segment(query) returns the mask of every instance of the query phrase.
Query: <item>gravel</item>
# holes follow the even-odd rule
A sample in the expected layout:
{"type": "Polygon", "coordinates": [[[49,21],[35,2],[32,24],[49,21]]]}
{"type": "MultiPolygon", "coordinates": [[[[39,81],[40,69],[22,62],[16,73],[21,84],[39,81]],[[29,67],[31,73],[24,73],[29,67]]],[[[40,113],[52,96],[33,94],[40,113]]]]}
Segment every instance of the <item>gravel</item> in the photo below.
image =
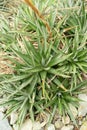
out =
{"type": "MultiPolygon", "coordinates": [[[[86,116],[87,112],[87,95],[85,94],[79,94],[78,97],[82,100],[85,100],[82,102],[81,100],[80,105],[78,109],[77,110],[74,106],[70,106],[70,108],[74,116],[78,123],[79,128],[76,128],[70,119],[70,117],[68,115],[64,117],[61,117],[57,111],[56,114],[54,117],[53,124],[51,124],[48,126],[47,124],[49,116],[49,114],[45,113],[44,114],[43,118],[45,119],[41,120],[41,118],[36,118],[38,119],[34,122],[33,123],[30,119],[26,119],[24,123],[21,128],[21,130],[87,130],[87,120],[86,116]]],[[[8,119],[3,119],[2,121],[2,119],[4,116],[5,111],[4,107],[2,108],[0,108],[0,130],[18,130],[18,127],[16,123],[18,115],[16,114],[18,113],[12,113],[10,117],[10,122],[9,124],[8,119]]]]}
{"type": "Polygon", "coordinates": [[[11,126],[9,124],[8,120],[6,118],[4,119],[3,120],[4,116],[4,115],[1,111],[0,113],[0,130],[12,130],[11,126]]]}

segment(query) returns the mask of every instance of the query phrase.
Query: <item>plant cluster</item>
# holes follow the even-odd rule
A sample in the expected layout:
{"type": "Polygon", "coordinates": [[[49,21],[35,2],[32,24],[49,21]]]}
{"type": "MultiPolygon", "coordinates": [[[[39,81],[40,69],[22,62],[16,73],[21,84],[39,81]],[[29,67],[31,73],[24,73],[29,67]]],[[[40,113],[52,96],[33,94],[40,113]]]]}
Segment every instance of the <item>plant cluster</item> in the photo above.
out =
{"type": "MultiPolygon", "coordinates": [[[[64,17],[61,12],[62,18],[58,20],[58,15],[55,3],[57,1],[54,1],[53,7],[52,4],[53,1],[47,0],[45,5],[42,1],[39,2],[35,1],[36,6],[42,13],[47,10],[47,14],[43,14],[49,24],[52,31],[52,35],[50,38],[44,23],[35,14],[29,7],[24,4],[20,6],[18,14],[15,21],[14,28],[10,27],[7,22],[4,22],[4,26],[0,28],[1,29],[0,33],[3,37],[0,38],[1,44],[5,45],[1,48],[8,53],[4,58],[10,60],[12,64],[8,64],[13,70],[14,73],[5,75],[0,75],[1,79],[0,80],[0,90],[7,96],[1,100],[0,105],[9,106],[5,116],[9,116],[11,112],[17,111],[19,114],[17,123],[21,126],[28,113],[33,121],[37,114],[43,113],[45,111],[49,111],[52,118],[58,108],[58,110],[61,115],[65,115],[68,114],[76,126],[77,124],[70,108],[70,104],[78,108],[79,104],[78,93],[81,93],[86,89],[87,81],[83,79],[83,74],[87,74],[87,48],[86,41],[87,43],[86,28],[87,14],[85,11],[85,5],[83,1],[79,4],[79,11],[74,11],[73,15],[67,14],[64,17]],[[66,28],[73,28],[74,25],[74,30],[69,29],[66,33],[64,30],[66,28]],[[79,13],[82,13],[81,17],[79,13]]],[[[73,4],[76,5],[76,3],[73,4]]]]}

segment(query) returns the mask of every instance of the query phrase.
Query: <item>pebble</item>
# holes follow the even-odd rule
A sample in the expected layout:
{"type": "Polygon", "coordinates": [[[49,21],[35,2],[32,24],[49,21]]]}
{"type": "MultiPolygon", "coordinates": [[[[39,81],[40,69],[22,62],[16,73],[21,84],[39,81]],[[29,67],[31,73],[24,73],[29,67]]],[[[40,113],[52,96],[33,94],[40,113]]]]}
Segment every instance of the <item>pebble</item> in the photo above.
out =
{"type": "Polygon", "coordinates": [[[39,121],[35,121],[33,124],[33,130],[40,130],[42,126],[41,125],[39,121]]]}
{"type": "Polygon", "coordinates": [[[84,100],[79,102],[80,105],[78,109],[78,116],[80,117],[81,116],[82,117],[86,115],[87,113],[87,95],[85,94],[79,94],[78,97],[79,99],[84,100]]]}
{"type": "Polygon", "coordinates": [[[46,130],[55,130],[55,126],[52,124],[50,124],[47,128],[46,126],[46,130]]]}
{"type": "Polygon", "coordinates": [[[33,125],[31,120],[29,119],[27,119],[24,123],[21,128],[21,130],[32,130],[32,125],[33,125]]]}
{"type": "Polygon", "coordinates": [[[70,117],[67,115],[65,118],[63,115],[62,120],[63,124],[65,125],[70,123],[70,117]]]}
{"type": "Polygon", "coordinates": [[[18,118],[18,114],[15,112],[13,112],[10,117],[11,119],[10,118],[10,123],[11,125],[15,124],[18,118]]]}
{"type": "MultiPolygon", "coordinates": [[[[46,122],[39,123],[41,122],[37,121],[36,120],[33,124],[32,121],[29,119],[27,119],[24,123],[21,128],[21,130],[43,130],[45,129],[41,127],[44,127],[46,124],[46,122]]],[[[13,124],[13,130],[18,130],[18,125],[17,124],[13,124]]],[[[49,130],[51,130],[50,128],[49,130]]],[[[53,130],[54,130],[54,129],[53,128],[53,130]]]]}
{"type": "Polygon", "coordinates": [[[74,126],[73,125],[70,125],[62,127],[62,129],[60,130],[73,130],[74,126]]]}
{"type": "MultiPolygon", "coordinates": [[[[29,119],[25,120],[25,121],[22,125],[20,130],[32,130],[33,125],[31,120],[29,119]]],[[[13,129],[11,130],[19,130],[19,126],[17,124],[13,124],[13,129]]]]}
{"type": "Polygon", "coordinates": [[[3,119],[4,115],[1,111],[0,114],[0,130],[12,130],[11,126],[9,124],[7,119],[5,119],[7,118],[3,119]]]}
{"type": "Polygon", "coordinates": [[[83,124],[80,128],[80,130],[87,130],[87,121],[84,123],[83,124]]]}
{"type": "Polygon", "coordinates": [[[13,130],[18,130],[18,125],[17,124],[13,124],[13,130]]]}
{"type": "Polygon", "coordinates": [[[55,126],[57,129],[62,127],[63,125],[63,124],[60,120],[56,120],[58,121],[55,121],[55,126]]]}

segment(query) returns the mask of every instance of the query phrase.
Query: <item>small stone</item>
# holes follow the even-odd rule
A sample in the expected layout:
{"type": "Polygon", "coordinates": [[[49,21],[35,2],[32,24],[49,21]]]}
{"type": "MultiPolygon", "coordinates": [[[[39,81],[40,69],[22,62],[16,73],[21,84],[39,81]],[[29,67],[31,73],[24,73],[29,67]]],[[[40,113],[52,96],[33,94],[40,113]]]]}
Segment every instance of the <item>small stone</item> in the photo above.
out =
{"type": "Polygon", "coordinates": [[[15,112],[13,112],[10,117],[11,117],[10,122],[11,125],[15,124],[18,118],[18,114],[15,112]]]}
{"type": "Polygon", "coordinates": [[[80,128],[80,130],[87,130],[87,120],[80,128]]]}
{"type": "Polygon", "coordinates": [[[82,101],[79,102],[80,105],[78,109],[78,116],[80,117],[81,116],[82,117],[86,115],[87,113],[87,95],[85,94],[80,94],[79,93],[78,98],[82,100],[82,101]]]}
{"type": "Polygon", "coordinates": [[[12,130],[11,126],[9,124],[7,119],[5,119],[7,118],[3,119],[4,115],[1,111],[0,114],[0,130],[12,130]]]}
{"type": "Polygon", "coordinates": [[[73,125],[70,125],[62,127],[62,129],[60,130],[73,130],[74,126],[73,125]]]}
{"type": "Polygon", "coordinates": [[[53,124],[50,124],[47,128],[46,126],[46,130],[55,130],[55,128],[53,124]]]}
{"type": "Polygon", "coordinates": [[[21,128],[21,130],[32,130],[32,121],[29,119],[27,119],[24,123],[21,128]]]}
{"type": "MultiPolygon", "coordinates": [[[[32,120],[27,120],[29,121],[25,121],[27,122],[23,124],[21,130],[34,130],[33,125],[31,121],[32,120]]],[[[13,130],[19,130],[18,127],[18,125],[16,124],[13,125],[13,130]]],[[[40,130],[44,130],[44,128],[40,128],[42,129],[39,129],[40,130]]],[[[35,129],[36,130],[38,130],[37,127],[37,125],[35,129]]],[[[35,127],[35,126],[34,125],[34,127],[35,127]]]]}
{"type": "Polygon", "coordinates": [[[13,124],[13,130],[18,130],[18,125],[17,124],[13,124]]]}
{"type": "Polygon", "coordinates": [[[70,119],[68,115],[66,117],[62,117],[62,121],[64,125],[65,123],[65,125],[70,123],[70,119]]]}
{"type": "Polygon", "coordinates": [[[74,117],[75,118],[76,118],[78,114],[78,110],[72,105],[70,103],[69,107],[70,105],[70,110],[71,110],[74,117]]]}
{"type": "Polygon", "coordinates": [[[36,120],[33,124],[33,130],[40,130],[42,126],[41,125],[39,121],[36,122],[36,120]]]}
{"type": "Polygon", "coordinates": [[[63,125],[63,123],[59,120],[58,119],[55,123],[55,127],[57,128],[61,128],[63,125]]]}

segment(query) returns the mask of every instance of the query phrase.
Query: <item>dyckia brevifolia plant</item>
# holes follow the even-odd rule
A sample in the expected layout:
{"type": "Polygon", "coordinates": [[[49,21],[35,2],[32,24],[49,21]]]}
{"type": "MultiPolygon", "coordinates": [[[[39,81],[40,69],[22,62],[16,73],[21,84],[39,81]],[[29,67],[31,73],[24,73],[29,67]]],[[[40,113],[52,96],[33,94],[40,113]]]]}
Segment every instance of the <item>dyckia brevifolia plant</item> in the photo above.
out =
{"type": "MultiPolygon", "coordinates": [[[[50,123],[57,109],[62,116],[68,114],[76,126],[77,123],[70,108],[70,104],[78,108],[79,104],[78,94],[86,89],[87,80],[84,80],[82,75],[87,73],[87,48],[86,44],[87,40],[87,36],[83,34],[83,37],[80,37],[81,29],[85,28],[83,27],[79,29],[76,25],[74,32],[70,31],[66,33],[62,31],[62,30],[69,25],[70,19],[65,16],[58,20],[57,10],[53,11],[54,10],[49,10],[49,15],[45,16],[47,20],[51,30],[51,34],[50,36],[44,23],[41,19],[34,14],[34,12],[25,5],[21,5],[17,17],[18,23],[20,20],[20,24],[17,23],[18,27],[18,30],[11,30],[15,35],[15,37],[7,31],[7,34],[3,27],[2,28],[0,33],[4,36],[1,40],[5,45],[2,49],[2,50],[7,52],[7,55],[3,58],[11,61],[11,64],[7,65],[12,69],[13,73],[8,74],[0,75],[0,88],[2,92],[5,96],[0,102],[0,106],[9,106],[6,112],[6,116],[9,116],[13,112],[18,112],[19,116],[17,122],[20,125],[20,127],[27,115],[34,121],[36,115],[47,111],[51,114],[51,118],[50,123]],[[7,48],[5,47],[7,44],[5,43],[7,38],[6,35],[12,38],[6,42],[10,44],[7,48]],[[56,17],[52,16],[55,11],[56,17]],[[75,35],[69,37],[70,33],[75,35]],[[31,15],[28,17],[28,13],[31,13],[31,15]],[[66,22],[66,25],[62,24],[66,22]],[[12,40],[15,38],[14,42],[12,40]]],[[[83,4],[84,7],[84,3],[81,4],[81,9],[83,4]]],[[[87,15],[85,11],[82,12],[87,15]]],[[[51,2],[48,0],[48,4],[51,2]]],[[[75,19],[72,17],[72,21],[75,19]]],[[[85,18],[84,20],[86,20],[86,16],[85,18]]]]}

